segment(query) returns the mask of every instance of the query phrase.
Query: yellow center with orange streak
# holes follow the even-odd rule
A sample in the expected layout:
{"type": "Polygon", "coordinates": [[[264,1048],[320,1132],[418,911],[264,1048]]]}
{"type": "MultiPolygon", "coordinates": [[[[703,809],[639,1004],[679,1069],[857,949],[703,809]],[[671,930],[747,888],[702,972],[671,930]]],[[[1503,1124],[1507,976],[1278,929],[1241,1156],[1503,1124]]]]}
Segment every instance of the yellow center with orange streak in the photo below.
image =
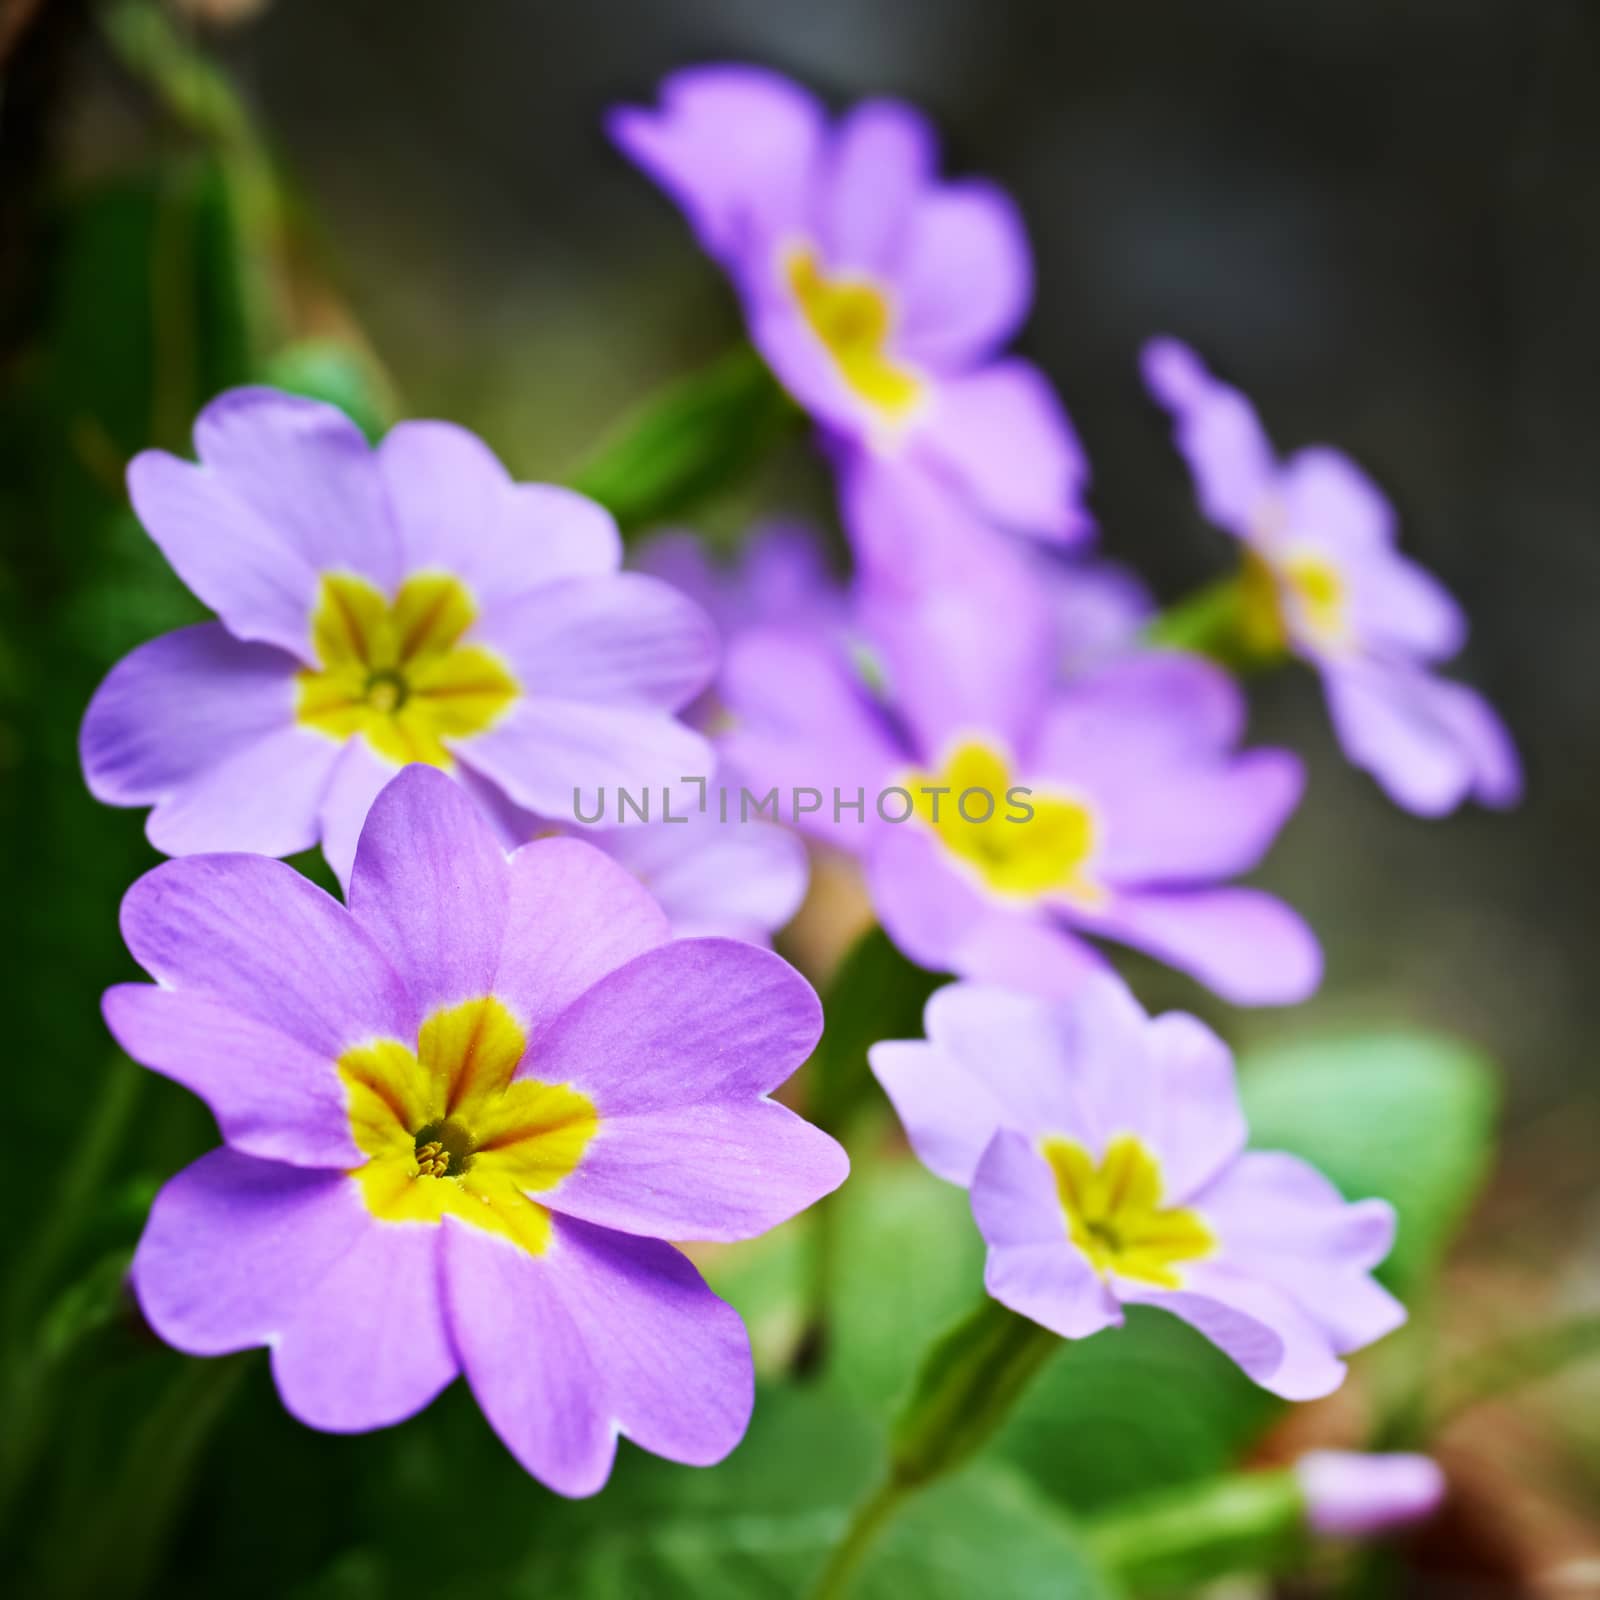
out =
{"type": "Polygon", "coordinates": [[[532,1197],[552,1189],[577,1168],[600,1122],[594,1103],[573,1087],[514,1075],[528,1048],[525,1034],[504,1004],[490,995],[435,1012],[421,1024],[414,1050],[397,1040],[382,1039],[353,1048],[340,1056],[337,1069],[346,1087],[351,1135],[368,1160],[353,1172],[368,1210],[384,1221],[439,1224],[447,1215],[498,1234],[534,1254],[541,1254],[550,1238],[550,1212],[532,1197]]]}
{"type": "Polygon", "coordinates": [[[379,755],[399,764],[418,762],[449,770],[454,762],[445,740],[469,738],[488,729],[516,699],[521,688],[498,657],[482,646],[460,642],[477,616],[472,596],[460,579],[444,574],[417,574],[404,581],[392,600],[368,580],[349,574],[325,574],[312,620],[312,644],[319,666],[297,674],[297,721],[341,741],[360,734],[379,755]]]}

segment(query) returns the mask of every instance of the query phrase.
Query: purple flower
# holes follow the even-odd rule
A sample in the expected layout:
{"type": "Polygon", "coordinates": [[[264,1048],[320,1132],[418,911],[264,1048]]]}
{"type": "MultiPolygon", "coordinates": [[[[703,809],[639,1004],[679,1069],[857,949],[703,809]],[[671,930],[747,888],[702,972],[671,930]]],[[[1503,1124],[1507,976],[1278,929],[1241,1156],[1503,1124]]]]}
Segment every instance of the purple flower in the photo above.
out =
{"type": "Polygon", "coordinates": [[[1348,1204],[1317,1170],[1289,1154],[1244,1152],[1247,1133],[1227,1047],[1196,1018],[1176,1012],[1150,1020],[1121,981],[1105,975],[1088,982],[1068,1001],[1050,1001],[974,984],[952,984],[931,997],[925,1016],[926,1041],[879,1042],[870,1052],[871,1067],[894,1104],[917,1155],[936,1175],[970,1189],[973,1214],[988,1247],[985,1286],[996,1300],[1065,1338],[1081,1338],[1122,1322],[1125,1304],[1159,1306],[1196,1327],[1260,1385],[1291,1400],[1312,1399],[1335,1390],[1346,1371],[1340,1357],[1384,1335],[1404,1321],[1404,1308],[1369,1276],[1393,1244],[1393,1208],[1379,1199],[1348,1204]]]}
{"type": "Polygon", "coordinates": [[[1291,650],[1320,671],[1339,743],[1352,763],[1370,772],[1396,804],[1420,815],[1443,815],[1471,797],[1493,808],[1513,806],[1522,794],[1520,763],[1507,731],[1488,703],[1470,688],[1434,676],[1430,667],[1457,654],[1465,640],[1467,622],[1456,603],[1435,578],[1396,550],[1394,509],[1362,469],[1336,450],[1313,446],[1279,462],[1252,406],[1241,393],[1213,378],[1192,351],[1176,341],[1160,338],[1146,347],[1142,364],[1150,391],[1176,418],[1178,444],[1190,467],[1204,514],[1245,543],[1245,626],[1257,646],[1291,650]]]}
{"type": "Polygon", "coordinates": [[[168,1343],[202,1356],[267,1344],[282,1401],[302,1422],[331,1431],[362,1431],[410,1417],[462,1372],[492,1425],[526,1468],[562,1494],[590,1494],[606,1481],[619,1432],[667,1458],[700,1465],[723,1458],[745,1431],[754,1391],[747,1339],[739,1319],[661,1237],[727,1240],[758,1235],[841,1183],[848,1165],[837,1144],[765,1096],[805,1058],[820,1033],[820,1008],[808,984],[772,953],[725,940],[672,941],[661,909],[617,864],[577,840],[542,840],[506,857],[468,794],[437,772],[415,766],[391,782],[372,807],[357,850],[348,910],[282,863],[251,855],[198,856],[157,866],[128,891],[121,920],[129,949],[158,982],[112,988],[104,1004],[109,1028],[131,1056],[205,1097],[227,1142],[175,1177],[158,1195],[133,1265],[134,1286],[147,1319],[168,1343]]]}
{"type": "Polygon", "coordinates": [[[1303,1455],[1293,1466],[1305,1500],[1307,1521],[1313,1530],[1328,1537],[1364,1538],[1401,1528],[1430,1518],[1445,1498],[1447,1484],[1439,1465],[1426,1455],[1403,1453],[1374,1454],[1320,1449],[1303,1455]]]}
{"type": "Polygon", "coordinates": [[[682,205],[704,249],[727,270],[742,299],[752,338],[784,386],[847,451],[846,476],[890,472],[934,479],[996,525],[1052,541],[1075,542],[1092,528],[1080,502],[1088,465],[1048,380],[1030,363],[1000,353],[1027,313],[1033,287],[1029,246],[1016,206],[999,188],[978,180],[940,181],[936,135],[920,113],[896,101],[864,101],[835,122],[813,95],[777,74],[746,66],[710,66],[677,72],[663,83],[660,109],[620,108],[608,120],[614,142],[682,205]]]}
{"type": "MultiPolygon", "coordinates": [[[[724,647],[749,627],[775,622],[843,632],[848,620],[845,586],[832,571],[821,535],[813,525],[797,520],[774,520],[755,525],[741,542],[735,558],[727,563],[714,560],[703,539],[686,530],[667,530],[646,539],[630,555],[631,567],[670,584],[699,606],[710,618],[724,647]]],[[[693,726],[709,730],[716,721],[721,707],[713,685],[682,713],[693,726]]]]}
{"type": "Polygon", "coordinates": [[[1098,935],[1140,948],[1192,974],[1230,1000],[1246,1004],[1291,1003],[1305,998],[1320,980],[1320,949],[1302,920],[1276,898],[1222,882],[1255,866],[1298,801],[1303,782],[1300,762],[1284,750],[1237,751],[1246,713],[1243,696],[1226,673],[1195,656],[1147,652],[1122,657],[1062,684],[1050,601],[1022,562],[975,563],[964,582],[919,595],[865,591],[862,620],[870,650],[853,655],[813,631],[757,629],[735,641],[724,672],[724,694],[735,720],[722,745],[739,770],[778,790],[780,806],[809,788],[821,802],[795,818],[804,829],[862,859],[872,900],[885,928],[907,956],[929,968],[1060,995],[1104,961],[1080,936],[1098,935]]]}
{"type": "MultiPolygon", "coordinates": [[[[769,821],[742,818],[738,779],[725,768],[704,782],[705,810],[698,808],[699,785],[690,785],[688,809],[673,809],[673,821],[662,821],[659,809],[651,811],[652,820],[620,827],[581,826],[568,815],[562,820],[544,818],[508,804],[502,797],[468,780],[506,847],[514,849],[531,840],[558,836],[580,838],[621,864],[651,892],[678,937],[721,936],[763,945],[794,916],[805,896],[809,880],[809,862],[804,844],[794,833],[769,821]]],[[[634,798],[659,807],[660,790],[634,798]]]]}
{"type": "Polygon", "coordinates": [[[285,856],[321,843],[332,867],[347,880],[363,818],[379,789],[407,762],[472,773],[520,805],[553,813],[571,810],[573,789],[664,783],[707,768],[706,743],[671,715],[702,688],[715,666],[715,638],[699,610],[663,583],[619,570],[621,545],[612,518],[598,506],[557,486],[515,484],[481,441],[448,423],[412,422],[394,428],[375,451],[337,409],[261,388],[228,393],[202,411],[195,429],[198,466],[154,450],[135,458],[128,475],[135,510],[178,574],[220,619],[153,640],[120,662],[97,691],[82,728],[81,753],[90,790],[106,803],[150,807],[150,841],[171,856],[232,848],[285,856]]]}

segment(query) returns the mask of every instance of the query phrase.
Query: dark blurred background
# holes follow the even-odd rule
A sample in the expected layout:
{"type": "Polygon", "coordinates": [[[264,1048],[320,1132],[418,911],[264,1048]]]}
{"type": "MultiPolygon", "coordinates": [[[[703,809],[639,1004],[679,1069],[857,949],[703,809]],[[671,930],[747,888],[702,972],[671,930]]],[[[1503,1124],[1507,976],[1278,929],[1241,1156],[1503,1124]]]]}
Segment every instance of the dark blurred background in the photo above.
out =
{"type": "MultiPolygon", "coordinates": [[[[944,128],[949,169],[989,174],[1017,193],[1033,233],[1039,289],[1023,345],[1057,381],[1090,453],[1104,546],[1170,600],[1224,569],[1226,541],[1197,518],[1188,480],[1137,380],[1139,343],[1157,331],[1185,337],[1254,398],[1280,446],[1333,442],[1362,460],[1402,507],[1405,547],[1459,594],[1475,624],[1459,671],[1491,696],[1515,732],[1529,767],[1528,801],[1515,813],[1423,822],[1400,813],[1338,756],[1311,676],[1292,673],[1259,686],[1255,733],[1307,753],[1309,796],[1262,877],[1308,913],[1329,952],[1325,989],[1296,1014],[1226,1015],[1228,1032],[1246,1045],[1329,1022],[1430,1023],[1482,1046],[1504,1071],[1507,1143],[1445,1296],[1491,1326],[1520,1306],[1574,1307],[1600,1296],[1599,1073],[1600,787],[1600,7],[1587,0],[1212,0],[1073,5],[1056,0],[592,0],[586,5],[396,0],[186,4],[295,184],[341,326],[359,327],[406,413],[448,416],[481,432],[520,476],[560,476],[652,388],[711,359],[739,335],[732,298],[671,207],[604,144],[600,115],[684,63],[733,58],[778,66],[838,100],[890,93],[919,102],[944,128]]],[[[62,1039],[102,1060],[88,997],[124,972],[111,920],[123,883],[148,859],[135,816],[100,812],[75,789],[70,725],[107,662],[157,626],[105,620],[117,595],[86,601],[73,585],[73,533],[0,504],[5,571],[6,918],[21,971],[23,1127],[46,1144],[74,1126],[75,1098],[39,1082],[62,1039]]],[[[15,374],[55,305],[60,230],[47,204],[177,137],[79,4],[11,2],[13,72],[4,104],[4,357],[15,374]]],[[[821,469],[800,461],[768,479],[803,506],[830,509],[821,469]]]]}

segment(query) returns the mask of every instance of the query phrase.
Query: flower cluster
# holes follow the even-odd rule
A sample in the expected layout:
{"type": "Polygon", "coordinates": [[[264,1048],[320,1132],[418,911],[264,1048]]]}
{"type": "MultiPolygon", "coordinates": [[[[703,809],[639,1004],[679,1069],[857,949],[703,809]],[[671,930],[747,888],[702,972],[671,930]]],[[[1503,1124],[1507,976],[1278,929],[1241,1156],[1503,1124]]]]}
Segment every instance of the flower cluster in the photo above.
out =
{"type": "MultiPolygon", "coordinates": [[[[1015,205],[988,182],[943,179],[930,126],[905,105],[874,100],[834,120],[812,95],[767,71],[717,66],[670,77],[655,108],[615,111],[612,138],[676,199],[737,290],[755,346],[821,433],[856,571],[838,580],[815,532],[788,522],[758,528],[726,569],[689,533],[658,534],[623,568],[620,534],[605,509],[567,488],[515,483],[483,443],[447,422],[401,423],[375,447],[332,406],[259,388],[222,395],[197,420],[194,463],[148,451],[129,468],[131,500],[150,536],[216,620],[148,642],[110,672],[82,724],[82,767],[97,798],[149,809],[149,840],[169,857],[127,892],[123,934],[153,982],[109,990],[105,1020],[128,1054],[204,1097],[225,1141],[161,1190],[133,1266],[141,1307],[165,1340],[200,1355],[266,1345],[285,1406],[314,1427],[354,1431],[399,1421],[463,1373],[490,1422],[529,1471],[567,1495],[604,1483],[619,1433],[679,1462],[716,1462],[743,1434],[754,1386],[743,1325],[668,1240],[743,1240],[785,1221],[842,1182],[847,1158],[831,1137],[767,1097],[809,1056],[822,1027],[816,994],[767,944],[806,894],[806,836],[853,858],[880,924],[911,962],[962,979],[934,994],[923,1040],[879,1042],[870,1063],[925,1165],[970,1191],[993,1299],[1067,1340],[1120,1323],[1126,1304],[1158,1305],[1199,1329],[1263,1387],[1293,1400],[1331,1392],[1349,1354],[1397,1326],[1405,1312],[1373,1276],[1395,1233],[1385,1201],[1347,1198],[1296,1157],[1248,1150],[1229,1049],[1193,1016],[1146,1017],[1102,946],[1132,946],[1243,1006],[1302,1002],[1321,980],[1321,948],[1298,911],[1249,883],[1304,793],[1296,754],[1247,745],[1245,691],[1218,661],[1151,643],[1152,599],[1133,575],[1085,553],[1087,460],[1044,375],[1005,349],[1032,300],[1030,252],[1015,205]],[[799,832],[696,806],[710,785],[834,795],[791,816],[799,832]],[[588,827],[618,789],[681,797],[649,823],[588,827]],[[279,860],[318,844],[348,896],[341,904],[279,860]]],[[[1145,351],[1149,388],[1172,413],[1206,513],[1243,544],[1237,622],[1258,654],[1298,654],[1321,672],[1340,741],[1401,805],[1426,814],[1517,798],[1517,756],[1487,702],[1429,670],[1463,643],[1464,619],[1437,582],[1397,552],[1388,502],[1349,460],[1323,449],[1276,461],[1251,408],[1177,343],[1145,351]]],[[[1330,1528],[1382,1520],[1335,1460],[1306,1463],[1306,1493],[1330,1528]]],[[[1396,1467],[1407,1507],[1438,1496],[1434,1477],[1396,1467]]]]}

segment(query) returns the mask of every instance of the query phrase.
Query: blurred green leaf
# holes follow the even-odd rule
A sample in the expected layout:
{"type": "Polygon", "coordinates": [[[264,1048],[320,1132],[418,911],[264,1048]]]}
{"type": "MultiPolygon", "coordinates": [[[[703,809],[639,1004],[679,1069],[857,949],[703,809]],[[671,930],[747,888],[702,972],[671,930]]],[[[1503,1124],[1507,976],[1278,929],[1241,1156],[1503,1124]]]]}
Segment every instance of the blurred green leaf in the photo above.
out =
{"type": "Polygon", "coordinates": [[[371,441],[376,441],[393,421],[394,399],[378,364],[359,349],[336,340],[323,338],[299,341],[282,348],[261,366],[259,377],[263,383],[300,396],[332,403],[352,418],[371,441]]]}
{"type": "Polygon", "coordinates": [[[800,415],[753,348],[745,346],[655,396],[592,455],[571,478],[572,487],[605,505],[627,531],[682,513],[716,491],[722,491],[755,466],[769,448],[800,415]]]}
{"type": "Polygon", "coordinates": [[[1067,1356],[1048,1365],[998,1439],[997,1453],[1024,1470],[1033,1481],[1062,1504],[1084,1512],[1150,1492],[1200,1481],[1225,1472],[1277,1411],[1278,1403],[1246,1378],[1226,1357],[1185,1323],[1156,1309],[1131,1307],[1123,1325],[1074,1344],[1067,1356]]]}
{"type": "Polygon", "coordinates": [[[1378,1275],[1403,1299],[1410,1300],[1441,1261],[1490,1168],[1499,1091],[1493,1068],[1472,1048],[1442,1036],[1416,1031],[1397,1031],[1282,1044],[1241,1062],[1241,1085],[1254,1148],[1287,1150],[1315,1164],[1352,1200],[1376,1195],[1394,1204],[1400,1218],[1395,1248],[1378,1275]]]}
{"type": "MultiPolygon", "coordinates": [[[[646,1597],[652,1600],[745,1600],[750,1595],[803,1596],[847,1524],[850,1508],[870,1484],[882,1458],[876,1431],[846,1406],[808,1391],[762,1393],[749,1437],[722,1467],[697,1475],[641,1461],[631,1480],[580,1509],[561,1537],[544,1539],[532,1559],[499,1592],[515,1596],[646,1597]]],[[[994,1465],[963,1473],[911,1500],[869,1556],[852,1591],[857,1600],[968,1600],[978,1592],[997,1600],[1068,1600],[1109,1594],[1068,1523],[1014,1475],[994,1465]]]]}

